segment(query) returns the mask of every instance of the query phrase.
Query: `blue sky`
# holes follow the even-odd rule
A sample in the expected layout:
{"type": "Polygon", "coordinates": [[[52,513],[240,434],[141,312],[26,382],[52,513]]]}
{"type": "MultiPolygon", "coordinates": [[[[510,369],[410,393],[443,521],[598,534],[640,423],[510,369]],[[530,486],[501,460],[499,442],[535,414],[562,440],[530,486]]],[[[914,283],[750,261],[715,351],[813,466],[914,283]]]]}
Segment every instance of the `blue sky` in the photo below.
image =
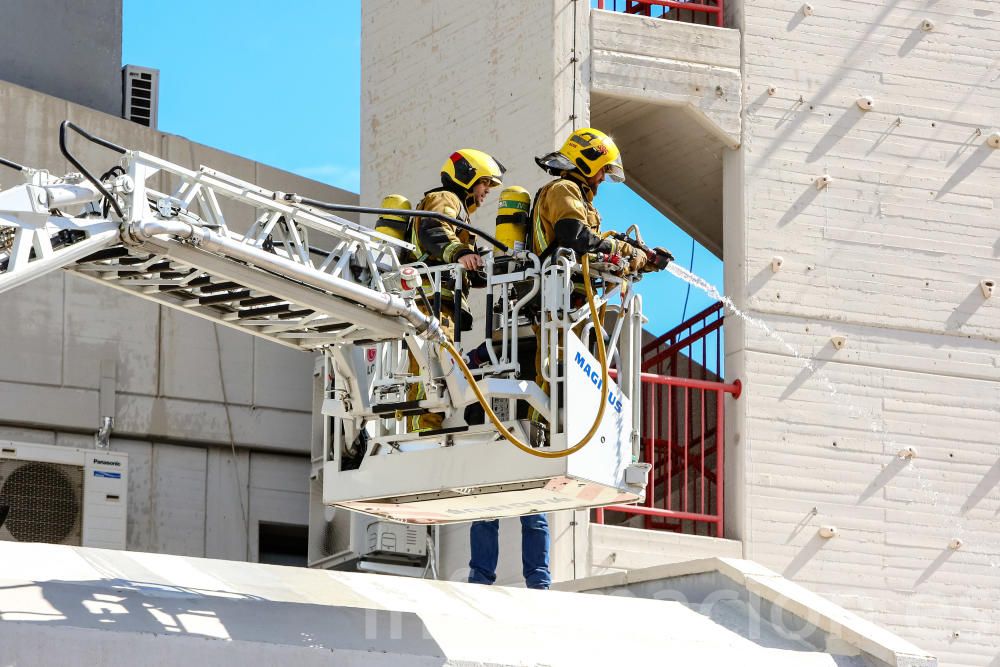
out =
{"type": "MultiPolygon", "coordinates": [[[[160,69],[159,129],[349,190],[358,192],[360,155],[360,3],[323,0],[296,0],[279,5],[265,0],[219,0],[195,3],[188,0],[124,0],[123,63],[160,69]]],[[[638,222],[647,243],[667,247],[686,268],[692,265],[692,239],[623,185],[609,183],[601,188],[596,203],[608,228],[623,229],[638,222]]],[[[668,273],[648,274],[640,283],[651,332],[661,333],[682,321],[688,286],[668,273]]],[[[695,243],[693,270],[721,289],[723,265],[709,252],[695,243]]],[[[711,304],[710,298],[692,289],[685,309],[688,317],[711,304]]],[[[627,173],[628,155],[623,156],[627,173]]]]}

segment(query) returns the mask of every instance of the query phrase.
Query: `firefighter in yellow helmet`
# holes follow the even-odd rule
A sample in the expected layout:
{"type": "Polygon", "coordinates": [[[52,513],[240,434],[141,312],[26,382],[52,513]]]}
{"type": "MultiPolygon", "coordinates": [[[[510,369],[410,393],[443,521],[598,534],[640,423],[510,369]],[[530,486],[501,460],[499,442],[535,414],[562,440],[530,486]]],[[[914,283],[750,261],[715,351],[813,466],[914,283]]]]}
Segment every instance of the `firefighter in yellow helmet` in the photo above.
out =
{"type": "Polygon", "coordinates": [[[541,257],[546,257],[559,247],[571,248],[579,258],[586,253],[599,252],[629,258],[632,271],[643,269],[645,257],[633,252],[632,245],[613,239],[602,239],[600,235],[601,218],[593,203],[599,184],[606,178],[615,182],[623,182],[625,177],[619,149],[611,138],[598,129],[584,128],[573,132],[558,151],[536,158],[536,164],[557,178],[541,188],[536,195],[532,219],[532,239],[534,252],[541,257]]]}
{"type": "MultiPolygon", "coordinates": [[[[606,179],[624,183],[625,177],[620,151],[610,136],[595,128],[583,128],[573,131],[559,150],[536,158],[536,163],[543,169],[556,177],[537,192],[531,214],[532,249],[543,261],[560,247],[574,250],[578,259],[588,253],[602,253],[621,260],[622,271],[626,273],[661,270],[674,257],[661,247],[651,250],[622,238],[602,237],[600,216],[593,203],[599,185],[606,179]]],[[[577,284],[573,301],[575,306],[582,306],[585,301],[583,285],[577,284]]],[[[547,390],[541,376],[540,359],[536,354],[536,381],[547,390]]],[[[538,422],[538,415],[532,410],[532,418],[538,422]]]]}
{"type": "MultiPolygon", "coordinates": [[[[425,193],[415,210],[437,212],[468,223],[471,215],[485,200],[492,188],[501,184],[505,170],[502,164],[485,152],[474,149],[461,149],[452,153],[441,168],[441,186],[425,193]]],[[[469,273],[483,268],[484,263],[476,248],[475,238],[469,231],[438,219],[412,217],[409,242],[415,246],[415,259],[431,266],[458,263],[469,273]]],[[[450,285],[443,285],[440,297],[441,307],[440,318],[442,327],[450,338],[454,338],[455,319],[459,318],[458,325],[471,327],[471,315],[453,312],[454,294],[450,285]]],[[[408,430],[412,432],[439,429],[443,415],[436,413],[423,413],[408,418],[408,430]]],[[[407,400],[420,400],[426,396],[423,385],[413,384],[408,393],[407,400]]],[[[410,373],[416,373],[419,367],[411,354],[410,361],[410,373]]],[[[434,304],[437,295],[428,293],[428,298],[434,304]]],[[[467,276],[464,289],[470,286],[467,276]]],[[[429,283],[425,283],[424,290],[428,291],[429,283]]]]}

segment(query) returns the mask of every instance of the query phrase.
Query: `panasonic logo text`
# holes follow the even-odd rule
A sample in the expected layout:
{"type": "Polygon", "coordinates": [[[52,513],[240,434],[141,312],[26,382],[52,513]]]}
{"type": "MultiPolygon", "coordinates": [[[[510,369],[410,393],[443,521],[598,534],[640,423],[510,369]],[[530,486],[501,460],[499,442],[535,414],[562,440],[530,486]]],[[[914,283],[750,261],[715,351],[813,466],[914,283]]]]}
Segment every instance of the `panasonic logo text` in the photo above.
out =
{"type": "Polygon", "coordinates": [[[94,458],[92,462],[96,465],[121,466],[121,462],[119,461],[109,460],[94,458]]]}

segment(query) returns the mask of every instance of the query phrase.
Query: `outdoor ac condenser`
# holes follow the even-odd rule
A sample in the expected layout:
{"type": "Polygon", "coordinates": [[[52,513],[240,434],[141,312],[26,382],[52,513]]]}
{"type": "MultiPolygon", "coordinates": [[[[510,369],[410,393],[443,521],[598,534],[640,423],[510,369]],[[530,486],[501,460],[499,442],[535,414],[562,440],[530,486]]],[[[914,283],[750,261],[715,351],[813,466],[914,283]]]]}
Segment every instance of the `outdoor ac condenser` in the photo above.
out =
{"type": "Polygon", "coordinates": [[[124,549],[126,545],[126,522],[128,463],[127,454],[120,452],[0,441],[0,503],[10,506],[7,518],[0,530],[0,541],[37,542],[116,549],[124,549]]]}
{"type": "Polygon", "coordinates": [[[427,530],[425,526],[417,526],[376,519],[367,515],[352,512],[352,537],[354,544],[359,546],[360,555],[364,558],[390,557],[411,560],[421,560],[427,556],[427,530]]]}
{"type": "Polygon", "coordinates": [[[122,117],[144,126],[156,129],[158,121],[158,96],[159,70],[132,65],[127,65],[122,68],[122,117]]]}
{"type": "Polygon", "coordinates": [[[315,568],[388,573],[403,576],[426,577],[429,559],[435,558],[436,554],[429,551],[428,536],[432,534],[427,526],[406,524],[382,520],[340,508],[334,509],[323,505],[321,481],[314,481],[310,499],[309,566],[315,568]]]}

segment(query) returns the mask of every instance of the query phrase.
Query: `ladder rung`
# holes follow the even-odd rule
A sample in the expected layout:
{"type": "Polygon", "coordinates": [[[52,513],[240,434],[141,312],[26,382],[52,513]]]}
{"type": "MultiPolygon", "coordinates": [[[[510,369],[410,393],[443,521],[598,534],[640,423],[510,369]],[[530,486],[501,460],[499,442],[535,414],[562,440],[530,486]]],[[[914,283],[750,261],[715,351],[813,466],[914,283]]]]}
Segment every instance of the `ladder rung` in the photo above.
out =
{"type": "Polygon", "coordinates": [[[238,304],[242,307],[248,307],[266,305],[283,302],[285,300],[272,295],[267,295],[243,300],[238,304]]]}
{"type": "Polygon", "coordinates": [[[269,315],[286,311],[290,308],[289,304],[282,304],[273,306],[244,309],[239,311],[238,315],[239,319],[269,315]]]}
{"type": "Polygon", "coordinates": [[[318,332],[325,333],[329,332],[342,330],[353,326],[353,323],[347,322],[341,322],[339,323],[326,325],[314,327],[311,328],[318,332]]]}
{"type": "Polygon", "coordinates": [[[150,266],[147,270],[148,272],[153,273],[161,273],[171,272],[176,273],[176,266],[175,268],[169,260],[165,262],[160,263],[150,266]]]}
{"type": "Polygon", "coordinates": [[[163,292],[176,291],[191,290],[192,288],[189,282],[188,284],[166,284],[158,286],[158,290],[163,292]]]}
{"type": "Polygon", "coordinates": [[[116,247],[108,248],[101,250],[79,260],[78,263],[85,263],[101,261],[109,259],[114,259],[127,256],[130,252],[129,249],[123,246],[118,246],[116,247]]]}
{"type": "Polygon", "coordinates": [[[234,294],[233,298],[244,298],[250,295],[250,290],[246,290],[243,285],[235,282],[228,281],[217,283],[204,285],[201,290],[203,294],[213,294],[220,291],[237,289],[241,290],[245,290],[245,294],[241,292],[238,296],[234,294]]]}
{"type": "MultiPolygon", "coordinates": [[[[169,261],[157,263],[145,268],[136,270],[118,270],[117,273],[121,276],[143,275],[149,273],[157,273],[170,269],[171,265],[169,261]]],[[[121,262],[124,263],[124,258],[121,262]]]]}
{"type": "Polygon", "coordinates": [[[313,314],[315,311],[308,309],[304,309],[300,310],[292,311],[280,314],[278,319],[289,319],[299,317],[305,317],[313,314]]]}
{"type": "Polygon", "coordinates": [[[209,305],[227,303],[249,296],[252,290],[246,289],[238,292],[229,292],[218,294],[213,294],[209,296],[203,296],[198,298],[199,305],[209,305]]]}

